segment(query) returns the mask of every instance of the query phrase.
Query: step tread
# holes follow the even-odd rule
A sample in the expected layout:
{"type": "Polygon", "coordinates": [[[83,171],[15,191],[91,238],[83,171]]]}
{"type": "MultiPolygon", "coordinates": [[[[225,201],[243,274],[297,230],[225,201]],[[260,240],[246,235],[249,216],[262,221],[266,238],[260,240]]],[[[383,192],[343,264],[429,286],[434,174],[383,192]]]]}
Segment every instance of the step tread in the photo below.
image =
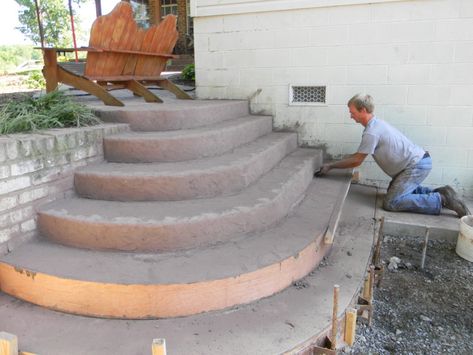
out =
{"type": "Polygon", "coordinates": [[[222,170],[237,166],[243,165],[249,160],[269,149],[274,145],[281,143],[296,136],[296,133],[279,133],[273,132],[258,138],[254,141],[245,145],[235,148],[234,150],[219,156],[188,161],[172,162],[144,163],[118,163],[108,162],[87,166],[76,171],[76,173],[81,175],[90,174],[108,176],[163,176],[185,174],[201,174],[205,172],[222,170]]]}
{"type": "Polygon", "coordinates": [[[314,149],[299,149],[285,158],[271,171],[239,194],[202,200],[170,201],[160,201],[130,202],[95,200],[79,198],[56,201],[39,209],[40,214],[51,214],[65,218],[85,220],[96,223],[108,222],[127,225],[140,223],[145,224],[161,223],[166,224],[172,223],[177,219],[193,218],[218,213],[236,213],[241,209],[249,208],[257,204],[261,204],[276,197],[284,187],[284,183],[290,180],[295,170],[301,169],[309,160],[314,158],[314,149]]]}
{"type": "Polygon", "coordinates": [[[33,271],[79,280],[121,284],[177,284],[222,279],[248,273],[279,262],[287,258],[295,256],[316,238],[324,233],[333,208],[337,203],[341,186],[350,184],[350,175],[342,173],[329,179],[314,179],[310,186],[306,197],[290,216],[276,226],[264,232],[251,234],[208,248],[198,248],[183,252],[153,254],[116,252],[89,251],[63,246],[42,240],[28,243],[18,248],[13,252],[0,259],[4,262],[33,271]]]}
{"type": "Polygon", "coordinates": [[[104,140],[108,141],[131,140],[141,140],[145,141],[152,140],[171,140],[193,137],[200,137],[207,134],[212,134],[226,130],[230,130],[240,126],[250,125],[256,121],[260,120],[261,121],[273,119],[270,116],[247,116],[234,119],[232,119],[210,125],[188,129],[173,130],[165,131],[155,131],[145,132],[137,131],[121,133],[111,136],[105,137],[104,140]]]}

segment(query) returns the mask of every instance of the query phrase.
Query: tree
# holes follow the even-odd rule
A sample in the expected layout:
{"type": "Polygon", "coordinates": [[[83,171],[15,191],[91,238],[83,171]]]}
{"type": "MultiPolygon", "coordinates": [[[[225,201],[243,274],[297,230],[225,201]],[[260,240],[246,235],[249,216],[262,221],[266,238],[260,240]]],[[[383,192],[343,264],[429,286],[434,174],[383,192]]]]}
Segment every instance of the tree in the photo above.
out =
{"type": "MultiPolygon", "coordinates": [[[[70,47],[72,43],[71,26],[69,12],[66,0],[38,0],[45,41],[45,45],[61,47],[70,47]]],[[[19,20],[22,25],[17,28],[35,43],[40,45],[40,36],[34,0],[15,0],[21,7],[19,14],[19,20]]],[[[80,20],[74,15],[76,30],[79,30],[80,20]]],[[[80,4],[87,0],[73,0],[74,4],[80,4]]]]}

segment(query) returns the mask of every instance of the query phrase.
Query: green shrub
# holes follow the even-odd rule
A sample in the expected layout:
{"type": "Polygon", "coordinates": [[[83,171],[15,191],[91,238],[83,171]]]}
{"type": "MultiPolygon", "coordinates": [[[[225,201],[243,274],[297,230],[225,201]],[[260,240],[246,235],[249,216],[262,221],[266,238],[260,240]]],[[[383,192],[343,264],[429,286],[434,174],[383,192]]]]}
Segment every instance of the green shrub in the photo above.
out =
{"type": "Polygon", "coordinates": [[[92,125],[102,123],[92,112],[89,108],[82,104],[75,102],[69,97],[65,96],[62,92],[55,91],[37,98],[25,97],[18,100],[13,100],[4,105],[0,109],[0,134],[6,134],[20,132],[25,132],[51,128],[76,127],[92,125]]]}
{"type": "Polygon", "coordinates": [[[188,64],[183,70],[181,74],[182,78],[186,80],[190,80],[195,81],[195,65],[193,64],[188,64]]]}
{"type": "Polygon", "coordinates": [[[32,71],[28,73],[28,77],[26,78],[25,83],[29,89],[42,89],[46,87],[46,83],[41,71],[32,71]]]}

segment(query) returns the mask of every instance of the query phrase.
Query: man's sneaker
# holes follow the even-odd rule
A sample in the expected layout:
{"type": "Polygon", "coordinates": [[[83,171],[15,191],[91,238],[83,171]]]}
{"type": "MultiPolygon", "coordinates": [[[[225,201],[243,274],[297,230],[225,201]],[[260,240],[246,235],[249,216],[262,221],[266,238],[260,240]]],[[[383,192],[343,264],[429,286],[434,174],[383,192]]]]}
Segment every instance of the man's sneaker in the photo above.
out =
{"type": "Polygon", "coordinates": [[[466,215],[471,214],[469,210],[462,200],[458,198],[458,197],[454,189],[451,186],[448,185],[441,187],[432,190],[441,194],[442,200],[442,206],[448,209],[455,211],[460,218],[466,215]]]}

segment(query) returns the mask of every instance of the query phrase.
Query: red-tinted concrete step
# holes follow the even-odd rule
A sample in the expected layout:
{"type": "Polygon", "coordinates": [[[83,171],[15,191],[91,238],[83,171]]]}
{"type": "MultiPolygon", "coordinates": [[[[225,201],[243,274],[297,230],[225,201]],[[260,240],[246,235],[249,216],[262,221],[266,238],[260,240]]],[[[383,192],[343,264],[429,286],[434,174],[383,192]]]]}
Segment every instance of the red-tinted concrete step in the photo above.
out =
{"type": "Polygon", "coordinates": [[[272,118],[268,116],[249,116],[223,122],[213,125],[194,129],[159,132],[132,132],[119,134],[104,138],[104,155],[107,160],[113,162],[166,162],[190,160],[219,155],[253,140],[272,131],[272,118]]]}
{"type": "Polygon", "coordinates": [[[272,170],[239,194],[208,199],[177,201],[129,202],[106,201],[77,198],[53,202],[40,209],[38,216],[38,222],[41,232],[49,238],[63,244],[92,249],[108,249],[134,251],[147,251],[174,250],[212,244],[227,240],[237,235],[265,229],[283,218],[302,197],[313,176],[314,167],[319,151],[311,149],[299,149],[284,159],[272,170]]]}
{"type": "MultiPolygon", "coordinates": [[[[75,185],[76,191],[80,196],[95,199],[125,201],[182,200],[186,199],[215,197],[220,195],[236,193],[255,181],[270,170],[282,159],[297,148],[297,133],[271,133],[221,156],[197,160],[173,163],[148,163],[144,164],[116,163],[106,163],[88,166],[79,170],[75,174],[75,185]]],[[[318,166],[322,158],[320,153],[318,166]]]]}
{"type": "Polygon", "coordinates": [[[157,131],[187,129],[202,126],[216,124],[216,123],[249,115],[248,101],[226,100],[194,100],[190,101],[182,100],[165,100],[164,103],[157,105],[146,105],[141,101],[131,102],[127,102],[125,107],[103,106],[98,106],[93,109],[101,119],[107,122],[115,122],[128,123],[133,131],[157,131]]]}
{"type": "Polygon", "coordinates": [[[0,280],[2,291],[22,299],[51,308],[73,313],[103,317],[126,318],[152,318],[184,316],[246,303],[271,295],[282,290],[311,271],[327,253],[331,245],[323,244],[323,237],[334,207],[344,205],[339,203],[341,186],[350,183],[350,176],[345,175],[326,179],[314,179],[307,192],[307,196],[288,218],[278,225],[264,232],[244,236],[210,248],[200,248],[178,253],[141,254],[89,251],[66,247],[46,242],[33,242],[18,248],[0,260],[0,280]]]}

